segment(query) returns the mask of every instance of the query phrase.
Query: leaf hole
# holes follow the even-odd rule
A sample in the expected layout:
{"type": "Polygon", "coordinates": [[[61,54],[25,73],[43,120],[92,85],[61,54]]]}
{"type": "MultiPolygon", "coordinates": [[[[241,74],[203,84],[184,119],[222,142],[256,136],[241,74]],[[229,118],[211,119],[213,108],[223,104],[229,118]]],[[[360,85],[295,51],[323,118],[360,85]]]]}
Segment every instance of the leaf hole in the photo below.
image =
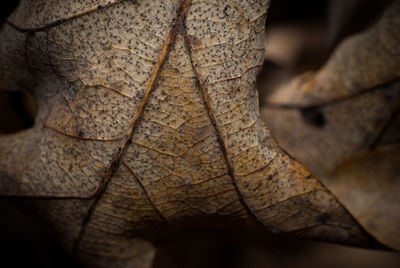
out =
{"type": "Polygon", "coordinates": [[[312,107],[314,108],[305,108],[301,110],[301,114],[304,120],[309,124],[313,126],[321,128],[325,126],[326,124],[326,119],[324,114],[321,108],[317,107],[312,107]]]}

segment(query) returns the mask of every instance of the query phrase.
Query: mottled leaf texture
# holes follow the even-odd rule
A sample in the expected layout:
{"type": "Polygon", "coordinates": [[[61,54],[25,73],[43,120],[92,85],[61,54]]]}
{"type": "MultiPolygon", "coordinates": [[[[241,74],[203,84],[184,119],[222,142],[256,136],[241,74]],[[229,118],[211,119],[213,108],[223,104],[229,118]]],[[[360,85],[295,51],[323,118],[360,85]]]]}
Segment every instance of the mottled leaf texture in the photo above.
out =
{"type": "Polygon", "coordinates": [[[400,109],[400,2],[395,0],[378,21],[368,30],[342,42],[325,66],[315,73],[303,75],[275,92],[267,99],[263,114],[272,132],[284,148],[306,164],[340,200],[366,229],[380,241],[390,247],[400,250],[400,197],[398,193],[400,188],[400,109]]]}
{"type": "Polygon", "coordinates": [[[301,236],[369,246],[373,241],[353,219],[344,207],[305,168],[282,151],[261,122],[254,78],[263,60],[265,16],[268,4],[266,0],[237,1],[233,0],[99,1],[23,0],[1,31],[1,87],[10,90],[29,89],[35,94],[39,109],[33,129],[0,138],[0,195],[16,198],[20,197],[40,211],[54,227],[64,245],[83,265],[97,267],[149,267],[155,254],[154,239],[185,222],[208,223],[210,218],[224,220],[227,225],[260,227],[275,232],[290,232],[301,236]]]}

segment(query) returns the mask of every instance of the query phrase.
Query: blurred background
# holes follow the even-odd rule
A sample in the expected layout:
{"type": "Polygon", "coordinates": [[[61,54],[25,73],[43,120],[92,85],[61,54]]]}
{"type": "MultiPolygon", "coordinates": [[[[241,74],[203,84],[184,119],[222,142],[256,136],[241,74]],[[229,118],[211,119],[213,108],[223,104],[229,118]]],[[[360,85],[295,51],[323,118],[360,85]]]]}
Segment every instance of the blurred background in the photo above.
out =
{"type": "MultiPolygon", "coordinates": [[[[301,1],[291,0],[272,0],[267,19],[267,34],[265,62],[258,79],[260,99],[281,84],[303,72],[316,69],[324,63],[339,42],[348,36],[364,30],[375,21],[391,0],[305,0],[301,1]]],[[[313,241],[300,241],[268,234],[258,235],[242,233],[206,232],[202,233],[182,233],[159,243],[160,248],[154,267],[241,267],[245,268],[272,267],[364,267],[368,268],[381,267],[400,267],[400,254],[388,251],[362,249],[313,241]]],[[[20,208],[11,200],[0,198],[0,267],[79,267],[76,263],[67,255],[52,236],[47,225],[30,212],[20,208]]],[[[28,92],[16,92],[12,93],[0,91],[0,133],[12,133],[32,126],[36,109],[34,101],[28,92]]],[[[3,22],[19,1],[8,1],[1,4],[1,21],[3,22]]]]}

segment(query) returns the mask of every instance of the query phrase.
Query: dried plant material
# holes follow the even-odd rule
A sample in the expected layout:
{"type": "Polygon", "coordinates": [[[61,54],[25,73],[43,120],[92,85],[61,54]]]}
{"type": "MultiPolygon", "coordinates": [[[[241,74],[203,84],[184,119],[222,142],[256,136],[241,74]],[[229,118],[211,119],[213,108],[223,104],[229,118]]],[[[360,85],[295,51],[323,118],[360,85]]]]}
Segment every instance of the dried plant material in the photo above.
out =
{"type": "Polygon", "coordinates": [[[16,90],[29,85],[36,97],[39,108],[35,126],[30,130],[0,138],[0,195],[27,198],[54,226],[65,245],[83,265],[97,267],[150,267],[155,252],[154,239],[178,228],[185,222],[211,224],[210,218],[224,220],[227,226],[250,226],[278,232],[291,232],[302,236],[369,246],[375,242],[360,227],[337,200],[305,168],[282,151],[261,122],[255,85],[255,78],[264,56],[264,30],[267,1],[105,1],[98,6],[89,1],[83,5],[79,2],[51,1],[23,1],[1,32],[2,39],[0,76],[2,87],[16,90]]]}
{"type": "Polygon", "coordinates": [[[283,148],[307,165],[340,200],[366,229],[387,246],[399,249],[399,236],[393,234],[400,231],[400,200],[396,198],[399,178],[397,153],[381,156],[380,152],[370,153],[384,148],[397,151],[396,147],[400,140],[399,125],[400,85],[399,81],[400,71],[400,3],[396,1],[386,11],[377,23],[365,32],[345,40],[336,50],[324,67],[314,74],[308,73],[296,79],[289,84],[279,89],[269,96],[263,109],[263,116],[275,137],[283,148]],[[341,170],[344,163],[363,157],[365,153],[369,154],[366,160],[360,160],[350,168],[341,170]],[[375,191],[376,198],[371,198],[371,188],[375,191]],[[382,163],[382,158],[386,159],[393,157],[390,161],[382,163]],[[371,164],[375,155],[376,166],[371,164]],[[370,163],[368,171],[363,169],[367,167],[370,163]],[[379,220],[375,219],[378,214],[379,220]]]}
{"type": "Polygon", "coordinates": [[[397,189],[400,189],[400,182],[399,178],[400,170],[400,149],[397,145],[396,147],[387,147],[358,157],[347,162],[334,171],[330,179],[332,187],[337,195],[346,198],[341,199],[344,205],[349,209],[359,222],[365,225],[366,229],[376,237],[380,241],[395,249],[400,249],[400,242],[398,238],[400,227],[400,215],[399,210],[400,198],[397,189]]]}

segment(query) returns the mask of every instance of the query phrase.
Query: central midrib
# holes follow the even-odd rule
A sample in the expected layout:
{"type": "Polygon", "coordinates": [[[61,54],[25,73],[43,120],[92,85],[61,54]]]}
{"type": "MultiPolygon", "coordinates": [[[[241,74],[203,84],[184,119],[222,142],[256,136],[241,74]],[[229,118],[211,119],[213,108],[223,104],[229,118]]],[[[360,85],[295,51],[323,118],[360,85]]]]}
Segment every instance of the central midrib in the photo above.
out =
{"type": "Polygon", "coordinates": [[[84,236],[86,228],[91,218],[98,203],[102,197],[106,189],[108,184],[118,169],[122,157],[131,143],[135,130],[147,104],[150,96],[153,90],[162,67],[168,54],[172,42],[178,25],[181,18],[187,10],[190,0],[183,0],[181,3],[167,37],[160,54],[159,59],[155,65],[143,98],[132,122],[129,130],[129,134],[124,138],[123,144],[118,151],[112,161],[99,187],[94,195],[94,199],[82,223],[80,231],[73,245],[72,254],[75,255],[78,249],[83,236],[84,236]]]}

